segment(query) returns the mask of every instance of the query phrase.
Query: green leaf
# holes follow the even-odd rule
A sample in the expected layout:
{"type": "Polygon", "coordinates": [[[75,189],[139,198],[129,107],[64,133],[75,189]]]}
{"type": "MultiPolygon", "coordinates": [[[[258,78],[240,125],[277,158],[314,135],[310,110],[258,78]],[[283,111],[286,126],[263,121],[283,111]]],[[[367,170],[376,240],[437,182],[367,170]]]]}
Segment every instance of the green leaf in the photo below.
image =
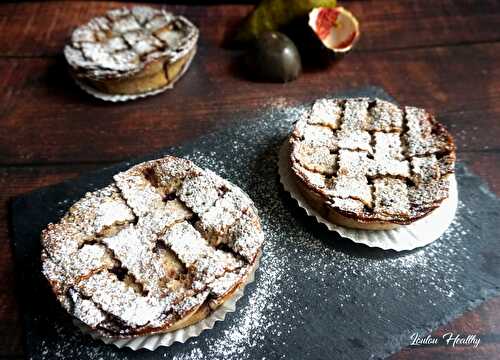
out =
{"type": "Polygon", "coordinates": [[[253,40],[266,31],[275,31],[286,25],[297,18],[305,16],[314,8],[321,7],[336,7],[336,0],[262,0],[248,17],[244,21],[234,38],[234,42],[238,44],[245,43],[253,40]]]}

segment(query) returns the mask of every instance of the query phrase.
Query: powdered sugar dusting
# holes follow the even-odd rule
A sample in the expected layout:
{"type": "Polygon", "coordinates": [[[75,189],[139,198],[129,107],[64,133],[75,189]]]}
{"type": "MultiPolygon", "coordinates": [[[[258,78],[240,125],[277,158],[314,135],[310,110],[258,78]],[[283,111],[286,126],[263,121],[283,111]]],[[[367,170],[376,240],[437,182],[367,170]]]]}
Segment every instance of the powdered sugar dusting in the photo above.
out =
{"type": "Polygon", "coordinates": [[[74,30],[69,44],[65,47],[64,52],[66,59],[77,75],[94,79],[123,78],[136,74],[152,61],[161,58],[166,58],[168,63],[173,63],[189,53],[196,44],[199,34],[198,29],[183,16],[175,16],[167,11],[141,6],[130,8],[123,8],[111,10],[102,16],[94,18],[74,30]]]}
{"type": "MultiPolygon", "coordinates": [[[[489,193],[477,191],[477,178],[465,173],[461,164],[456,167],[461,197],[456,219],[441,239],[420,250],[399,253],[368,248],[337,237],[307,217],[280,187],[277,172],[277,151],[302,112],[302,107],[268,108],[260,115],[265,121],[247,122],[228,136],[196,143],[196,149],[212,149],[206,152],[187,150],[188,158],[230,180],[247,192],[255,203],[262,221],[266,239],[255,282],[245,288],[245,296],[237,303],[237,311],[216,325],[214,329],[184,343],[158,349],[153,353],[142,353],[145,357],[184,360],[278,358],[317,359],[329,354],[332,358],[349,359],[385,357],[410,341],[406,336],[410,331],[427,331],[461,312],[499,281],[482,270],[484,259],[482,252],[495,249],[498,230],[481,224],[480,219],[486,216],[498,216],[498,199],[489,193]]],[[[46,352],[45,358],[68,358],[85,354],[89,359],[110,358],[126,359],[130,353],[118,352],[114,348],[101,346],[67,328],[60,336],[65,336],[65,342],[53,348],[49,342],[41,343],[40,353],[46,352]]]]}
{"type": "Polygon", "coordinates": [[[371,221],[384,221],[408,225],[436,208],[447,195],[447,188],[443,179],[453,172],[455,149],[447,130],[423,109],[411,107],[400,108],[395,104],[375,98],[362,97],[341,100],[323,99],[316,100],[306,116],[297,123],[290,137],[292,170],[300,188],[318,193],[319,199],[310,205],[318,209],[331,206],[334,211],[347,211],[356,219],[371,221]],[[327,176],[332,180],[318,186],[316,181],[310,182],[311,171],[327,176]],[[340,201],[336,199],[349,199],[361,201],[365,206],[352,206],[352,202],[340,201]],[[434,153],[440,153],[439,160],[434,153]],[[308,151],[300,152],[303,147],[308,151]]]}

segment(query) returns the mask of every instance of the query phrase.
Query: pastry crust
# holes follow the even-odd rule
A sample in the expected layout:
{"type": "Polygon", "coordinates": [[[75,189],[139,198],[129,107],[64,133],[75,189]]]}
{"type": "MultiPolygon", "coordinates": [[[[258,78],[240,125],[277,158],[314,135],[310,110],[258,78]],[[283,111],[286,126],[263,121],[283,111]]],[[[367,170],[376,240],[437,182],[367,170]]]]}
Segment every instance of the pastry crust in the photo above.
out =
{"type": "Polygon", "coordinates": [[[109,10],[104,16],[94,18],[86,24],[80,26],[73,31],[70,43],[64,48],[64,54],[74,76],[79,80],[102,92],[110,94],[139,94],[162,88],[175,81],[180,76],[195,54],[199,31],[192,23],[182,16],[176,16],[166,11],[143,6],[109,10]]]}
{"type": "Polygon", "coordinates": [[[289,140],[289,162],[298,188],[309,204],[330,221],[342,226],[368,230],[385,230],[411,223],[429,214],[447,198],[450,184],[450,174],[454,173],[455,147],[451,135],[432,115],[422,109],[411,107],[400,108],[393,104],[379,99],[359,98],[355,99],[319,99],[304,117],[298,121],[289,140]]]}
{"type": "Polygon", "coordinates": [[[90,193],[74,204],[58,223],[48,225],[41,235],[43,271],[59,301],[70,314],[104,336],[123,338],[175,330],[200,321],[233,296],[237,289],[243,286],[256,266],[264,237],[257,212],[249,197],[234,185],[211,172],[198,167],[190,161],[169,156],[164,158],[140,164],[114,176],[114,183],[104,188],[90,193]]]}

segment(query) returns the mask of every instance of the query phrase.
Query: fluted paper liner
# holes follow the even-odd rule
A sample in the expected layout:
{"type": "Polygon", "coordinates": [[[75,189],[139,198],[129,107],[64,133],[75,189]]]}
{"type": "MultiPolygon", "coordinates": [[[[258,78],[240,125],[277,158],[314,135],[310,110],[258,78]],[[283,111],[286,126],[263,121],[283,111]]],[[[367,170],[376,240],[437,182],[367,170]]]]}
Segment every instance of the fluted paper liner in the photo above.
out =
{"type": "Polygon", "coordinates": [[[458,193],[456,180],[454,174],[450,179],[450,189],[449,196],[437,209],[433,210],[431,214],[408,225],[402,225],[395,229],[387,230],[371,230],[353,229],[337,225],[328,221],[309,205],[300,192],[295,183],[290,165],[288,159],[288,153],[289,145],[287,140],[280,148],[279,159],[279,167],[280,181],[285,189],[298,204],[302,208],[306,211],[307,215],[315,218],[317,222],[323,224],[331,231],[335,231],[343,237],[347,238],[356,243],[360,243],[372,247],[376,247],[385,250],[393,250],[400,251],[411,250],[428,245],[439,238],[451,224],[455,215],[458,203],[458,193]]]}
{"type": "Polygon", "coordinates": [[[90,328],[80,321],[74,319],[74,323],[83,333],[88,334],[94,339],[98,339],[107,344],[112,344],[119,348],[127,347],[133,350],[144,349],[153,351],[161,346],[169,346],[176,342],[184,343],[190,338],[199,336],[201,332],[208,329],[212,329],[217,321],[223,321],[228,313],[235,312],[237,301],[243,296],[245,286],[254,281],[254,276],[260,260],[260,255],[258,255],[255,265],[248,275],[247,279],[244,285],[237,290],[231,298],[224,303],[206,318],[190,326],[167,333],[161,333],[136,337],[128,339],[120,339],[105,337],[90,328]]]}
{"type": "Polygon", "coordinates": [[[76,83],[82,90],[91,95],[97,98],[105,101],[114,102],[123,102],[147,97],[151,96],[156,95],[165,91],[173,88],[176,82],[183,76],[190,66],[193,60],[196,53],[196,47],[190,57],[176,78],[169,83],[163,87],[148,92],[137,94],[108,94],[100,91],[86,84],[73,76],[76,83]]]}

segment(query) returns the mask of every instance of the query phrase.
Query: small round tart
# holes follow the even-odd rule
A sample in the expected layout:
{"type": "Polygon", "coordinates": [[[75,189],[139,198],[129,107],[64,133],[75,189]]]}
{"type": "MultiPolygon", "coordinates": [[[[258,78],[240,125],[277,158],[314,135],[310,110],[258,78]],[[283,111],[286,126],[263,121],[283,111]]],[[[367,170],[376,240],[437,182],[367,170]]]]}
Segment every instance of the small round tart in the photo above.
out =
{"type": "Polygon", "coordinates": [[[65,46],[64,53],[74,76],[80,81],[106,94],[140,94],[163,88],[177,80],[194,55],[199,32],[193,24],[182,16],[176,16],[164,10],[141,6],[130,8],[121,8],[108,11],[104,16],[95,17],[86,24],[79,26],[73,31],[70,42],[65,46]]]}
{"type": "Polygon", "coordinates": [[[411,223],[427,215],[439,206],[449,196],[450,178],[454,171],[455,147],[451,134],[424,109],[412,107],[401,108],[392,103],[378,99],[362,98],[347,99],[318,99],[297,123],[289,139],[289,157],[292,174],[300,191],[310,205],[332,223],[347,227],[370,230],[385,230],[411,223]]]}
{"type": "Polygon", "coordinates": [[[263,241],[263,233],[257,211],[251,199],[239,188],[208,170],[201,169],[188,160],[168,156],[161,159],[142,163],[114,176],[114,182],[106,187],[87,194],[73,205],[58,223],[48,225],[41,235],[43,272],[62,306],[73,316],[103,336],[124,338],[175,330],[199,322],[226,301],[244,284],[256,265],[263,241]]]}

